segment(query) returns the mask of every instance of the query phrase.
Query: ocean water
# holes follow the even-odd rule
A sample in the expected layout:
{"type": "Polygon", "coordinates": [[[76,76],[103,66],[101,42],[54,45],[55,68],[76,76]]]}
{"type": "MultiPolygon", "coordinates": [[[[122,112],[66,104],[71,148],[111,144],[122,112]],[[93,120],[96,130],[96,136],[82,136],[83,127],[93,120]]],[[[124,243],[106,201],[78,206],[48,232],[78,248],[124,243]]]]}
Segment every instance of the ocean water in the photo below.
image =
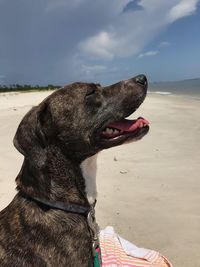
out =
{"type": "Polygon", "coordinates": [[[172,96],[173,95],[182,95],[189,96],[193,98],[200,98],[200,79],[192,79],[190,80],[186,80],[174,82],[162,82],[150,83],[149,86],[149,92],[155,94],[172,96]]]}

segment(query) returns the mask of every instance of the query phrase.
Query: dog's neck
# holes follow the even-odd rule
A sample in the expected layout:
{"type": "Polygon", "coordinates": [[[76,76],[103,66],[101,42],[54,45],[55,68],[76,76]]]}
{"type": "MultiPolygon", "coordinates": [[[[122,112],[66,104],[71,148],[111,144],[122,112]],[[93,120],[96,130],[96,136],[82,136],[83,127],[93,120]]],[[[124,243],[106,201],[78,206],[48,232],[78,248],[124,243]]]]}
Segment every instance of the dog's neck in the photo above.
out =
{"type": "Polygon", "coordinates": [[[81,163],[76,163],[69,160],[61,151],[58,147],[53,146],[47,148],[45,152],[46,154],[46,160],[45,164],[42,168],[38,168],[33,165],[31,161],[27,158],[24,159],[24,162],[20,172],[16,179],[18,189],[31,196],[56,201],[68,202],[85,205],[89,202],[91,204],[95,201],[96,197],[96,156],[88,158],[81,163]]]}
{"type": "Polygon", "coordinates": [[[87,196],[88,202],[92,205],[95,201],[97,197],[96,180],[97,162],[97,155],[99,154],[95,154],[95,155],[88,158],[82,162],[80,166],[81,168],[82,174],[84,178],[85,182],[85,189],[87,196]]]}

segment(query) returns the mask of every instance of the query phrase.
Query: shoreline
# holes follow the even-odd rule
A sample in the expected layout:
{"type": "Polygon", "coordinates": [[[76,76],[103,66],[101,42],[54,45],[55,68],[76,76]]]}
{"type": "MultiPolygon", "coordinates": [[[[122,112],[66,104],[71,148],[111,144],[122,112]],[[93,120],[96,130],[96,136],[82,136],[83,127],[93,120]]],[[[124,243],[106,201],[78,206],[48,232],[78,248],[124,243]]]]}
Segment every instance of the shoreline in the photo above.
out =
{"type": "Polygon", "coordinates": [[[149,90],[148,93],[150,95],[156,95],[161,96],[174,97],[189,98],[196,100],[198,100],[199,102],[200,98],[200,93],[198,94],[199,93],[194,93],[192,94],[188,92],[189,93],[184,92],[185,94],[180,93],[180,92],[164,91],[153,91],[149,90]]]}

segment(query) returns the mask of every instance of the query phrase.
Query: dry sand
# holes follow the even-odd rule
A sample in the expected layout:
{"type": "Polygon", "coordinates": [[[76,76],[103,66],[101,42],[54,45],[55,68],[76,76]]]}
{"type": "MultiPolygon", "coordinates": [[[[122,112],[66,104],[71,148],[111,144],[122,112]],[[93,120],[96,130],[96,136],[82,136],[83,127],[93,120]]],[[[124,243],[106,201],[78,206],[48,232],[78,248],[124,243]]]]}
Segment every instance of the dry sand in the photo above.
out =
{"type": "MultiPolygon", "coordinates": [[[[151,121],[151,131],[144,139],[138,142],[111,149],[100,153],[98,161],[98,196],[97,213],[98,221],[101,227],[112,225],[118,233],[137,245],[157,250],[167,256],[176,267],[200,267],[200,178],[200,114],[200,100],[181,96],[163,96],[150,93],[144,103],[134,116],[143,116],[151,121]]],[[[14,180],[20,168],[23,158],[15,149],[12,143],[13,136],[22,117],[32,106],[38,103],[50,93],[48,92],[32,93],[14,93],[0,94],[0,210],[11,201],[15,193],[15,185],[14,180]]]]}

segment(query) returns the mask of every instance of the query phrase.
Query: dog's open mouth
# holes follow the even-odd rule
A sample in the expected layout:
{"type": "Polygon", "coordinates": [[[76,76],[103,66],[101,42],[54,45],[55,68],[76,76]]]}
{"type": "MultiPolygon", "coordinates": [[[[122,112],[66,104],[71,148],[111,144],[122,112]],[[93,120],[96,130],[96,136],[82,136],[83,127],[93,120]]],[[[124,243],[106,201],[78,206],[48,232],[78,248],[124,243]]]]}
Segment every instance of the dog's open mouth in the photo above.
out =
{"type": "Polygon", "coordinates": [[[115,140],[122,137],[122,138],[126,136],[129,137],[140,137],[140,135],[144,135],[144,133],[147,133],[149,129],[149,122],[145,119],[141,117],[137,118],[139,119],[133,120],[123,119],[119,121],[113,122],[109,124],[105,127],[101,133],[101,138],[106,139],[113,140],[111,139],[115,140]]]}

